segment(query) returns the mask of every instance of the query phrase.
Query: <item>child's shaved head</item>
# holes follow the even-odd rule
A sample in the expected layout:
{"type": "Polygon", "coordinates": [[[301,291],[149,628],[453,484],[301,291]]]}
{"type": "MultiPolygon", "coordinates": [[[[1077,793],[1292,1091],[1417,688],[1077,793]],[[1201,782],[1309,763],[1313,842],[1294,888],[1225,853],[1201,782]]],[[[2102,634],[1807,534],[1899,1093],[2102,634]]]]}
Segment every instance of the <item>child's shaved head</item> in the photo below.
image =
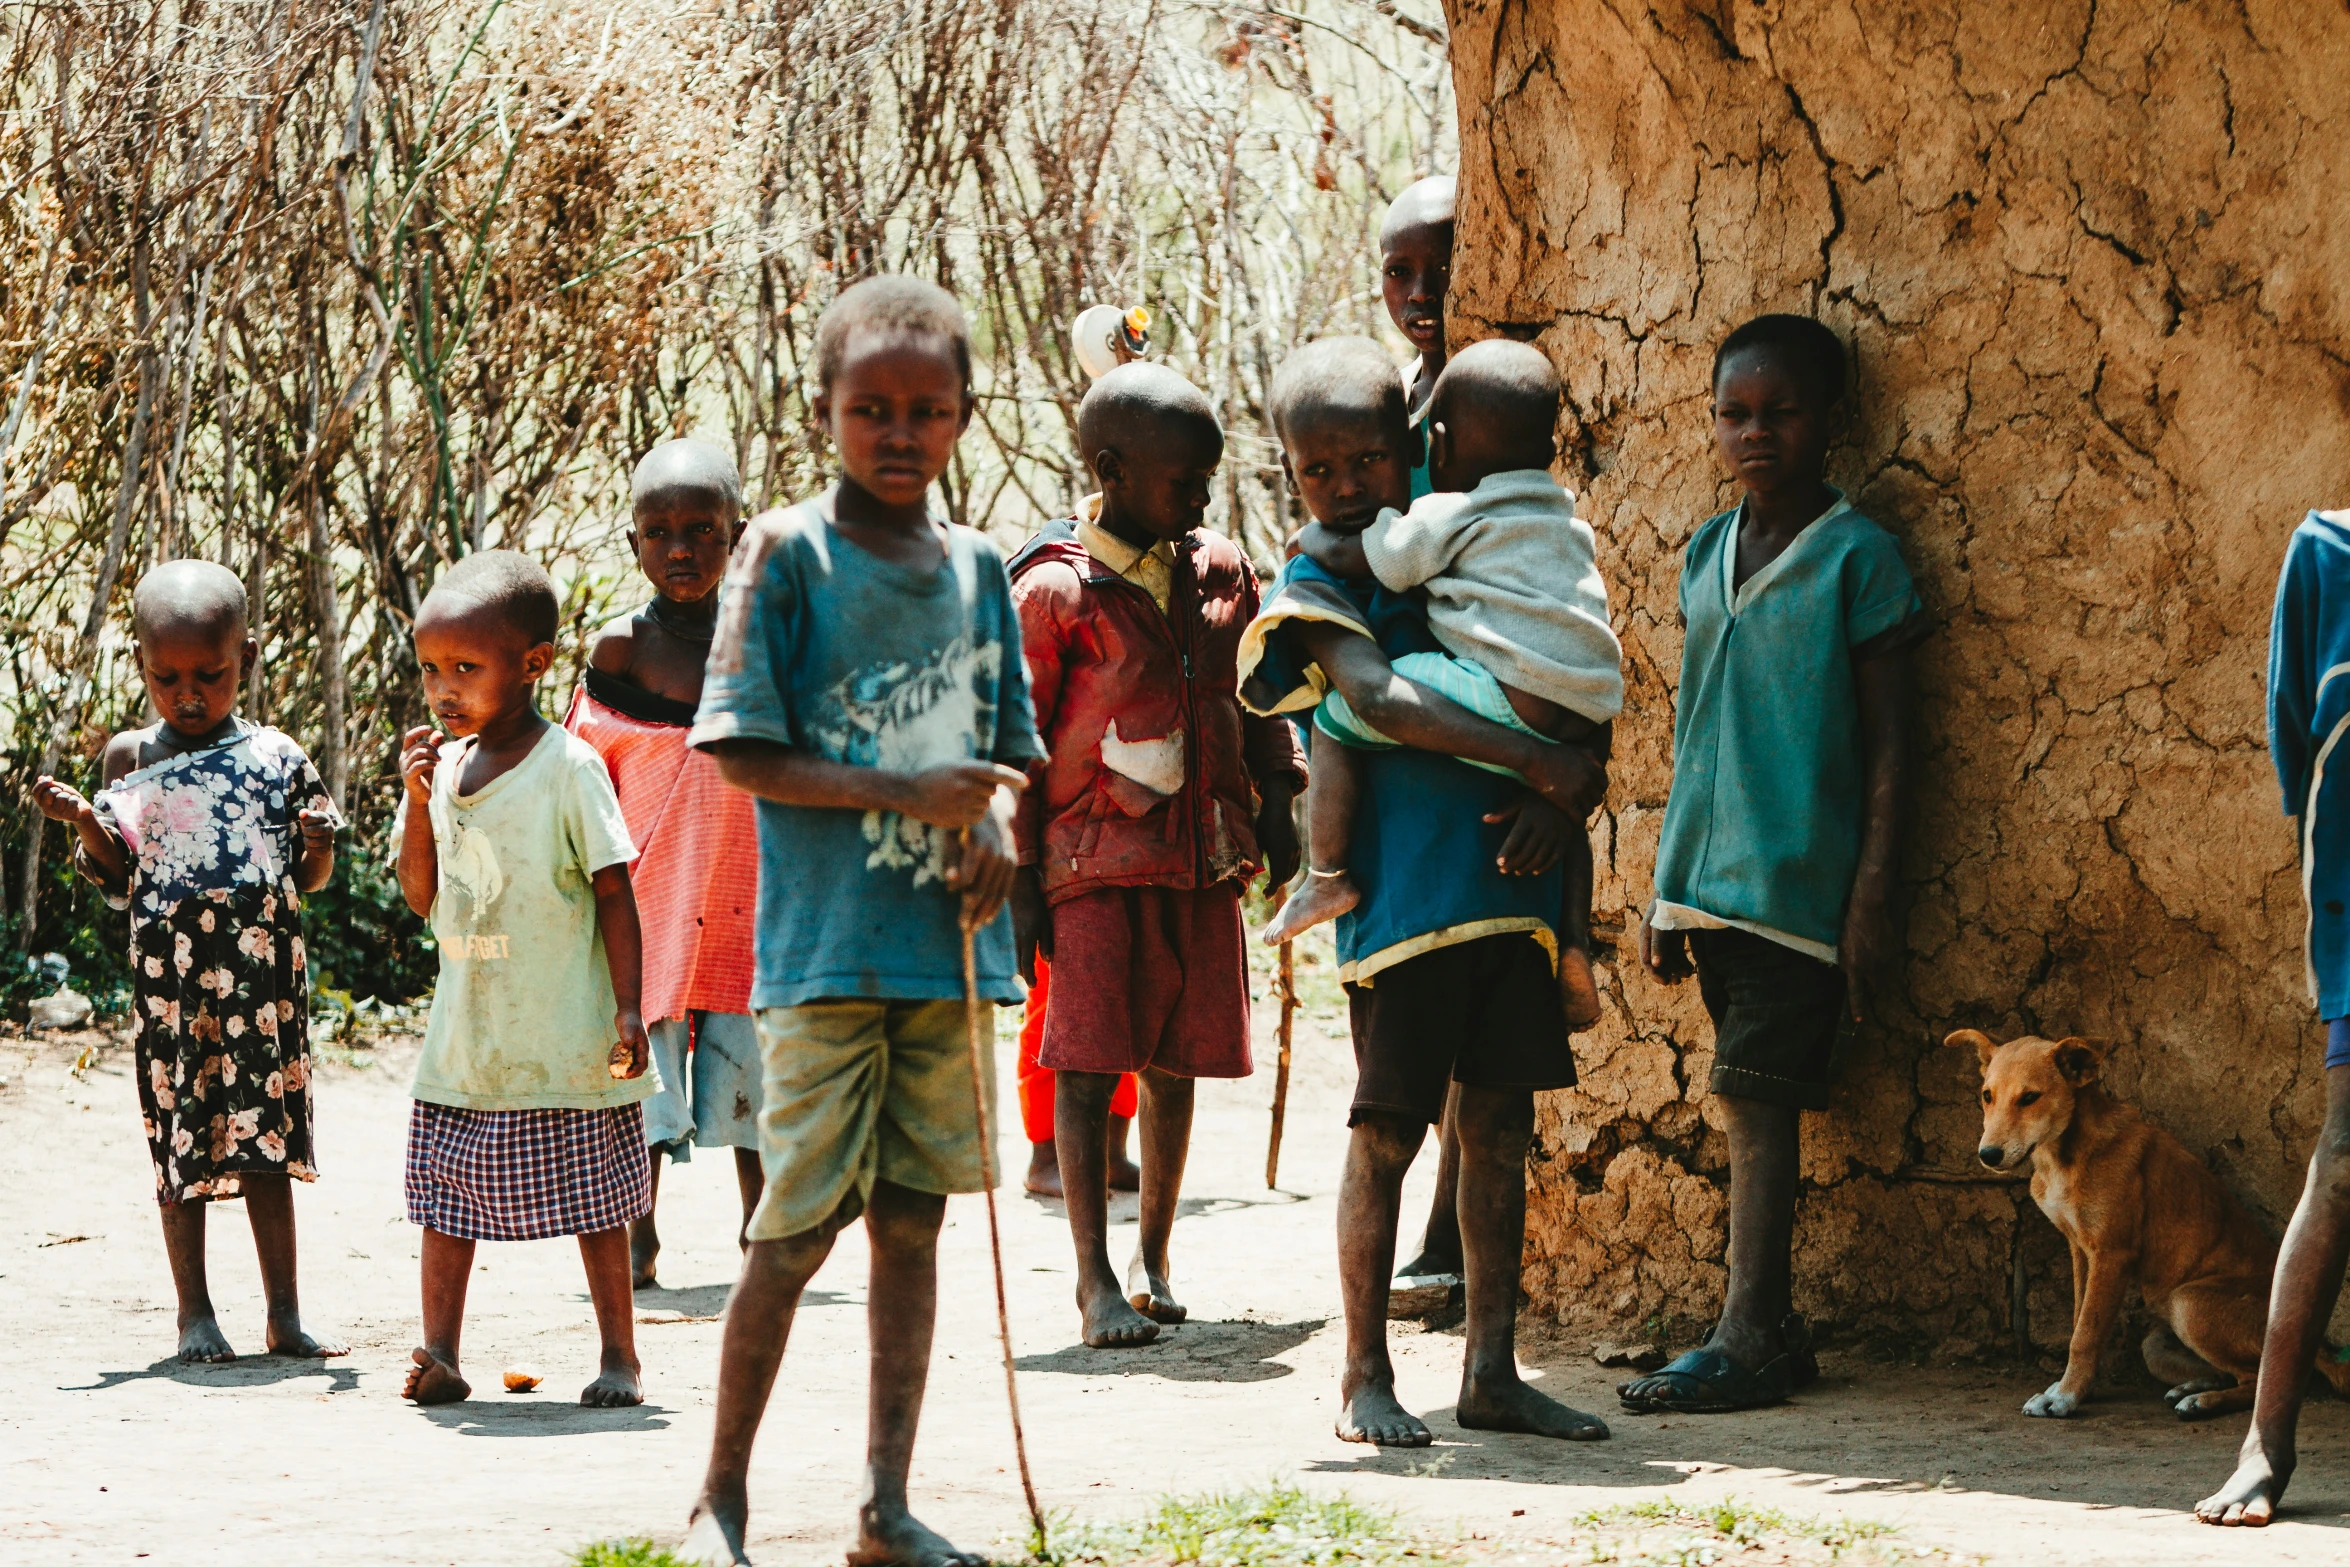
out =
{"type": "Polygon", "coordinates": [[[1090,470],[1105,447],[1136,455],[1144,448],[1162,445],[1177,431],[1209,441],[1221,449],[1222,433],[1209,400],[1184,377],[1160,365],[1139,361],[1115,367],[1093,383],[1078,410],[1077,433],[1081,457],[1090,470]]]}
{"type": "Polygon", "coordinates": [[[934,283],[905,275],[885,275],[867,279],[842,292],[821,315],[816,336],[818,390],[828,392],[836,380],[852,335],[863,332],[929,337],[941,340],[951,351],[967,392],[971,377],[970,329],[963,309],[951,294],[934,283]]]}
{"type": "Polygon", "coordinates": [[[1268,393],[1268,412],[1277,437],[1286,441],[1293,428],[1339,421],[1391,421],[1397,429],[1408,427],[1409,418],[1401,375],[1385,348],[1366,336],[1341,336],[1318,339],[1292,352],[1276,373],[1268,393]]]}
{"type": "Polygon", "coordinates": [[[1504,338],[1476,343],[1452,357],[1436,385],[1428,414],[1432,424],[1444,424],[1456,461],[1483,474],[1525,469],[1547,469],[1556,456],[1555,434],[1562,393],[1561,383],[1547,356],[1533,346],[1504,338]]]}
{"type": "Polygon", "coordinates": [[[515,551],[485,550],[465,557],[443,573],[427,596],[422,612],[469,618],[477,612],[500,621],[522,636],[527,647],[554,642],[559,625],[560,605],[550,577],[539,563],[515,551]]]}
{"type": "Polygon", "coordinates": [[[1843,343],[1830,328],[1813,318],[1778,312],[1753,318],[1730,333],[1721,343],[1714,360],[1712,383],[1718,388],[1724,369],[1734,357],[1752,354],[1766,355],[1786,368],[1816,397],[1822,409],[1840,402],[1846,390],[1847,362],[1843,343]]]}
{"type": "Polygon", "coordinates": [[[741,482],[732,455],[714,443],[692,439],[675,439],[657,444],[639,461],[632,474],[631,499],[632,509],[676,495],[715,496],[731,513],[739,514],[742,506],[741,482]]]}
{"type": "Polygon", "coordinates": [[[1425,178],[1408,187],[1391,202],[1383,219],[1379,234],[1379,245],[1383,253],[1392,248],[1395,241],[1404,231],[1417,228],[1449,227],[1455,222],[1457,185],[1454,176],[1439,175],[1425,178]]]}
{"type": "Polygon", "coordinates": [[[194,558],[163,563],[148,571],[135,586],[133,602],[134,633],[142,642],[162,638],[200,637],[219,640],[243,640],[247,626],[247,604],[243,585],[235,574],[224,566],[194,558]]]}

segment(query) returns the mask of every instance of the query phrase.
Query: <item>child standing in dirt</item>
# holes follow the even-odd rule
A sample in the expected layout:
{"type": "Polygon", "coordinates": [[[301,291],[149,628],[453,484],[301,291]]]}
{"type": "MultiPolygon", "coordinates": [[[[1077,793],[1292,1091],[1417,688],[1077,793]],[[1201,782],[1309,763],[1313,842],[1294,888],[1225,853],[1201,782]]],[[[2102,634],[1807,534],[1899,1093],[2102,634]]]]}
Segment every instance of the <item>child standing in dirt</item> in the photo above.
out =
{"type": "Polygon", "coordinates": [[[38,779],[34,801],[43,814],[76,830],[75,866],[103,889],[110,906],[128,910],[139,1093],[178,1306],[179,1359],[218,1363],[236,1358],[217,1322],[206,1275],[206,1204],[244,1197],[267,1298],[267,1352],[314,1359],[347,1352],[304,1331],[297,1302],[295,1221],[289,1180],[316,1180],[308,1054],[308,976],[299,920],[300,896],[325,886],[333,871],[338,813],[311,761],[287,735],[237,718],[235,708],[256,657],[242,585],[232,571],[207,561],[181,560],[155,567],[137,583],[133,601],[134,659],[160,721],[108,739],[95,802],[51,776],[38,779]]]}
{"type": "Polygon", "coordinates": [[[1383,298],[1393,325],[1419,353],[1403,375],[1412,434],[1409,498],[1415,501],[1433,489],[1424,428],[1437,381],[1449,363],[1444,313],[1455,239],[1456,180],[1448,174],[1421,178],[1398,195],[1384,214],[1379,236],[1383,298]]]}
{"type": "Polygon", "coordinates": [[[758,864],[745,848],[756,839],[750,797],[724,783],[712,758],[685,745],[701,693],[727,557],[741,530],[741,486],[731,455],[707,442],[672,439],[650,450],[633,471],[629,542],[656,594],[644,607],[603,627],[590,642],[588,666],[564,724],[603,755],[639,857],[629,870],[643,942],[643,1007],[659,1086],[644,1108],[651,1202],[630,1228],[631,1280],[637,1289],[654,1285],[660,1246],[655,1217],[663,1158],[686,1163],[696,1146],[733,1151],[742,1211],[741,1245],[764,1183],[757,1150],[761,1083],[758,1047],[749,1009],[758,864]]]}
{"type": "Polygon", "coordinates": [[[458,1362],[465,1300],[477,1242],[577,1236],[602,1343],[601,1372],[580,1393],[582,1405],[614,1408],[643,1402],[635,1348],[625,1226],[650,1204],[641,1103],[654,1090],[640,1008],[640,934],[628,867],[636,854],[602,757],[538,712],[534,690],[553,660],[560,605],[544,569],[513,551],[481,551],[451,566],[427,596],[415,620],[415,648],[427,700],[439,726],[410,729],[403,741],[398,877],[409,907],[430,919],[441,962],[415,1082],[406,1161],[408,1218],[421,1227],[422,1345],[415,1350],[402,1395],[423,1406],[460,1401],[471,1392],[458,1362]]]}
{"type": "Polygon", "coordinates": [[[1257,580],[1232,542],[1200,529],[1224,440],[1207,398],[1172,370],[1141,362],[1112,369],[1092,385],[1077,416],[1081,458],[1100,486],[1071,519],[1046,527],[1010,565],[1038,728],[1051,758],[1022,802],[1014,912],[1024,954],[1042,947],[1054,968],[1039,1061],[1056,1073],[1056,1137],[1077,1264],[1083,1340],[1095,1348],[1147,1343],[1188,1314],[1173,1294],[1168,1249],[1188,1147],[1196,1079],[1249,1075],[1248,986],[1240,892],[1263,865],[1275,886],[1286,884],[1298,861],[1290,803],[1305,779],[1295,738],[1284,721],[1244,715],[1236,696],[1237,639],[1258,608],[1257,580]],[[1138,1248],[1122,1287],[1107,1253],[1107,1185],[1101,1155],[1116,1083],[1127,1072],[1141,1076],[1142,1172],[1138,1248]]]}
{"type": "Polygon", "coordinates": [[[2310,512],[2289,541],[2274,605],[2269,674],[2269,736],[2286,814],[2298,819],[2307,918],[2305,972],[2327,1039],[2323,1060],[2327,1105],[2302,1194],[2282,1242],[2272,1288],[2252,1418],[2235,1471],[2219,1490],[2197,1503],[2196,1516],[2205,1523],[2259,1527],[2270,1522],[2297,1464],[2297,1423],[2311,1366],[2320,1350],[2350,1259],[2350,920],[2343,912],[2350,885],[2350,813],[2338,776],[2337,740],[2350,728],[2350,681],[2336,677],[2350,662],[2350,511],[2310,512]]]}
{"type": "MultiPolygon", "coordinates": [[[[1589,1440],[1607,1436],[1605,1424],[1529,1388],[1517,1373],[1514,1342],[1534,1092],[1572,1085],[1575,1066],[1552,959],[1563,898],[1557,867],[1566,842],[1606,788],[1592,754],[1482,717],[1397,672],[1396,660],[1444,652],[1417,594],[1397,594],[1374,577],[1350,580],[1303,554],[1289,561],[1241,645],[1242,699],[1256,713],[1306,713],[1335,687],[1355,714],[1405,749],[1364,751],[1349,860],[1363,897],[1337,920],[1337,942],[1358,1066],[1339,1216],[1340,1270],[1348,1337],[1336,1434],[1353,1442],[1426,1447],[1431,1431],[1397,1401],[1385,1327],[1402,1177],[1451,1094],[1462,1152],[1458,1210],[1466,1255],[1467,1344],[1456,1417],[1463,1427],[1589,1440]],[[1463,759],[1540,781],[1541,790],[1463,759]]],[[[1409,427],[1401,381],[1376,343],[1342,338],[1308,345],[1281,368],[1270,400],[1288,468],[1311,516],[1324,527],[1355,532],[1409,500],[1409,427]]]]}
{"type": "Polygon", "coordinates": [[[1732,1411],[1774,1404],[1818,1376],[1806,1326],[1792,1306],[1791,1261],[1801,1110],[1826,1110],[1838,1056],[1854,1025],[1880,1016],[1898,981],[1900,950],[1891,908],[1902,802],[1907,651],[1931,629],[1894,539],[1824,481],[1828,442],[1847,376],[1843,345],[1826,327],[1807,317],[1762,315],[1725,338],[1713,363],[1714,432],[1720,460],[1746,492],[1742,504],[1703,523],[1688,543],[1679,591],[1685,632],[1674,736],[1674,768],[1641,950],[1650,974],[1669,986],[1695,972],[1717,1038],[1710,1085],[1729,1133],[1728,1289],[1722,1316],[1704,1345],[1618,1390],[1633,1413],[1732,1411]]]}
{"type": "Polygon", "coordinates": [[[839,482],[816,499],[754,520],[734,554],[692,744],[713,750],[727,781],[756,796],[762,870],[753,1003],[766,1071],[761,1133],[767,1182],[725,1325],[711,1460],[680,1556],[694,1562],[746,1562],[747,1464],[803,1290],[846,1225],[864,1217],[872,1257],[868,1309],[873,1360],[867,1468],[852,1562],[938,1567],[974,1561],[910,1515],[905,1486],[927,1378],[937,1303],[936,1244],[948,1193],[982,1191],[987,1167],[968,1051],[961,929],[972,931],[979,997],[1004,1004],[1019,998],[1010,920],[999,916],[1013,877],[1012,812],[1038,746],[1004,564],[983,535],[936,520],[927,501],[973,414],[969,326],[954,298],[926,281],[882,276],[845,289],[817,326],[815,413],[838,454],[839,482]]]}

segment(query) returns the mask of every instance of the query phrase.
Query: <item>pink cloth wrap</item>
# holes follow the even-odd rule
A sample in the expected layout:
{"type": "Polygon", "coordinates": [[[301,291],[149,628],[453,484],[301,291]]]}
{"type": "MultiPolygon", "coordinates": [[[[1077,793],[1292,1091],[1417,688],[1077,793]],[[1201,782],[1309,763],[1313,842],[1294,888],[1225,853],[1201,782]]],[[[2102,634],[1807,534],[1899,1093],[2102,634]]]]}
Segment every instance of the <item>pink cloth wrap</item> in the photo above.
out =
{"type": "Polygon", "coordinates": [[[752,797],[723,782],[712,756],[686,747],[687,728],[624,715],[582,689],[576,692],[564,725],[595,748],[606,763],[639,857],[630,868],[642,936],[642,1016],[648,1023],[698,1012],[749,1013],[758,873],[757,828],[752,797]]]}

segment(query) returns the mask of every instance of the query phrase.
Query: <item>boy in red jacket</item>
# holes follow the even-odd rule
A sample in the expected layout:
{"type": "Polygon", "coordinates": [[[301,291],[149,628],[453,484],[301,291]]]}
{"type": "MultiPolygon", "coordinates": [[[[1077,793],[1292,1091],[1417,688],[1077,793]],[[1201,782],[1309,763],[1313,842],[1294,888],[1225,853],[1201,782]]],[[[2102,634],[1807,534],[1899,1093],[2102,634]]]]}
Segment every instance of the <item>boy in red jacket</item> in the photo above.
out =
{"type": "Polygon", "coordinates": [[[1305,774],[1294,734],[1284,721],[1245,715],[1237,699],[1237,642],[1259,606],[1255,575],[1234,543],[1200,529],[1224,443],[1211,407],[1199,391],[1165,367],[1134,362],[1100,377],[1078,410],[1079,450],[1101,490],[1014,557],[1010,570],[1039,733],[1049,751],[1019,805],[1014,913],[1024,972],[1042,950],[1054,971],[1039,1060],[1057,1073],[1055,1131],[1078,1266],[1077,1298],[1087,1345],[1144,1345],[1187,1314],[1172,1293],[1167,1248],[1187,1150],[1195,1078],[1249,1075],[1248,987],[1239,892],[1261,867],[1281,886],[1295,874],[1299,852],[1290,806],[1305,774]],[[1139,1250],[1122,1288],[1108,1258],[1104,1149],[1111,1094],[1123,1072],[1140,1074],[1142,1138],[1139,1250]]]}

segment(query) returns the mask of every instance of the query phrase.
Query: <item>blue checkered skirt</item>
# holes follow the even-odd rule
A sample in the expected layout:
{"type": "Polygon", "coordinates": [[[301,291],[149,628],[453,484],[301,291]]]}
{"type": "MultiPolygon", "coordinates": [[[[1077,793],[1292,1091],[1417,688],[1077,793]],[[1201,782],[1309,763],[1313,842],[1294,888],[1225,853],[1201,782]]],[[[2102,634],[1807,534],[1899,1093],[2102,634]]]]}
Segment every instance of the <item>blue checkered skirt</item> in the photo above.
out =
{"type": "Polygon", "coordinates": [[[521,1241],[601,1232],[622,1226],[650,1210],[652,1192],[640,1104],[594,1109],[473,1110],[418,1101],[413,1104],[406,1159],[405,1186],[409,1221],[450,1236],[474,1240],[521,1241]]]}

